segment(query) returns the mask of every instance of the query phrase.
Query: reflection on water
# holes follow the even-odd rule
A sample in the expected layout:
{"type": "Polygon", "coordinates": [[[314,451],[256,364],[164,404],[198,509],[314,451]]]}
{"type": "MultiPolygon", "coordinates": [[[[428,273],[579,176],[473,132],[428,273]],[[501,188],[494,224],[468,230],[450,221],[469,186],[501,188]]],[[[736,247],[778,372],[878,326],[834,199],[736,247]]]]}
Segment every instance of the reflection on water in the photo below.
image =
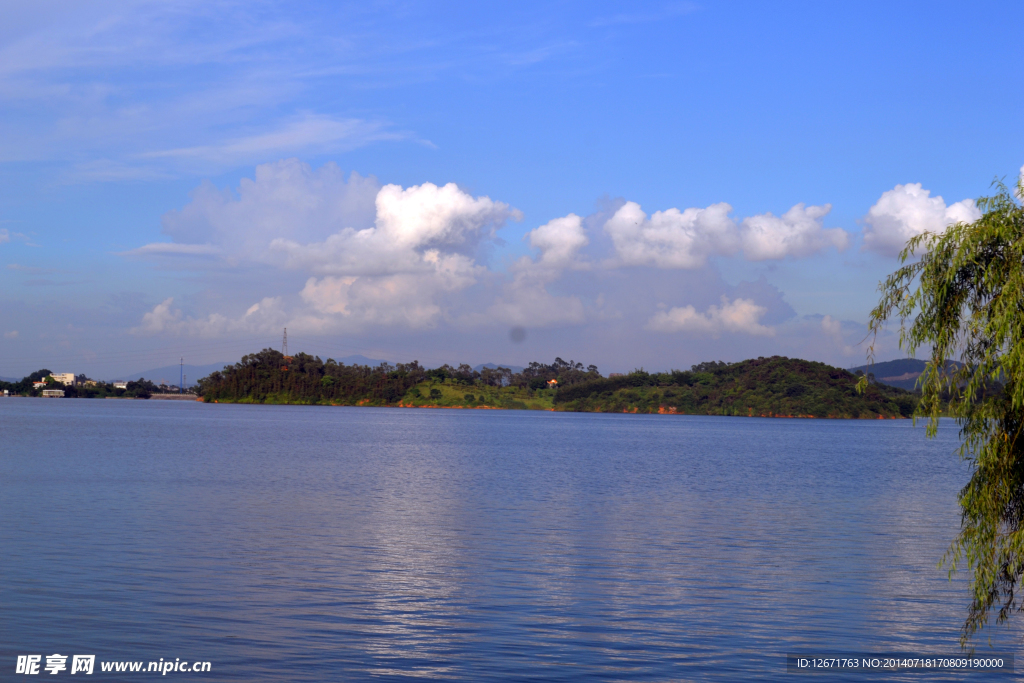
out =
{"type": "MultiPolygon", "coordinates": [[[[437,411],[11,399],[0,401],[0,515],[1,662],[25,653],[95,653],[98,660],[200,659],[214,662],[209,680],[522,679],[664,680],[785,676],[786,652],[845,651],[957,653],[958,629],[968,604],[962,581],[949,582],[936,565],[958,526],[956,495],[967,473],[955,456],[956,430],[948,424],[932,442],[908,422],[816,421],[482,411],[437,411]]],[[[1020,630],[996,629],[993,642],[1005,652],[1016,649],[1020,630]]]]}

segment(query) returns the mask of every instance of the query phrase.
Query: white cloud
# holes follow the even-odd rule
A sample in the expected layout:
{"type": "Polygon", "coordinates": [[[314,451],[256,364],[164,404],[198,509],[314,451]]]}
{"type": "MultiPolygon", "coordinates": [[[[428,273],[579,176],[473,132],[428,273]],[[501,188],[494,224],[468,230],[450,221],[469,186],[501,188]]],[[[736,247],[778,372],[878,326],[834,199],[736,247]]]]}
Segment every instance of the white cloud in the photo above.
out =
{"type": "Polygon", "coordinates": [[[821,220],[831,209],[831,205],[815,206],[795,205],[780,217],[767,213],[745,218],[739,227],[730,216],[733,207],[725,203],[714,204],[706,208],[671,209],[654,213],[649,219],[637,203],[627,202],[605,223],[605,229],[612,238],[621,266],[653,265],[660,268],[700,268],[712,255],[731,256],[741,250],[748,261],[808,257],[832,246],[842,251],[849,245],[848,233],[840,228],[824,229],[821,220]]]}
{"type": "Polygon", "coordinates": [[[539,265],[552,268],[564,268],[573,264],[580,249],[588,244],[589,240],[583,227],[583,219],[575,214],[570,214],[565,217],[554,219],[528,233],[527,237],[532,247],[540,250],[541,254],[539,265]]]}
{"type": "MultiPolygon", "coordinates": [[[[462,327],[489,327],[498,324],[550,327],[584,324],[600,306],[588,309],[584,301],[597,301],[601,292],[595,277],[617,277],[605,269],[595,269],[581,254],[591,241],[586,221],[575,213],[556,218],[528,232],[525,238],[537,254],[519,259],[505,273],[490,270],[475,259],[507,221],[521,219],[520,211],[486,196],[473,196],[454,185],[380,186],[375,179],[343,174],[333,163],[315,170],[295,158],[258,166],[254,178],[242,180],[236,191],[222,190],[203,182],[183,209],[164,215],[164,230],[173,241],[148,244],[126,254],[146,258],[203,257],[230,265],[258,264],[265,286],[275,276],[292,288],[287,316],[281,300],[263,304],[261,316],[188,318],[167,301],[148,312],[135,333],[213,335],[251,329],[274,309],[273,325],[326,333],[385,326],[424,330],[446,323],[462,327]]],[[[846,232],[821,228],[829,207],[797,205],[779,218],[767,213],[738,223],[730,217],[731,207],[723,203],[703,208],[661,210],[648,217],[637,203],[627,201],[603,224],[617,255],[605,265],[682,269],[699,268],[713,255],[743,254],[752,259],[803,257],[829,246],[845,246],[846,232]]],[[[734,298],[699,314],[692,306],[664,311],[647,321],[648,329],[686,331],[715,336],[728,332],[765,336],[775,332],[761,321],[769,309],[733,292],[734,298]]]]}
{"type": "Polygon", "coordinates": [[[275,239],[269,245],[272,251],[284,256],[287,267],[334,275],[377,275],[434,270],[434,261],[448,254],[471,252],[483,240],[493,238],[496,231],[509,219],[519,219],[521,214],[504,203],[494,201],[487,197],[472,197],[452,183],[439,187],[430,182],[404,189],[394,184],[382,187],[376,197],[376,219],[373,227],[360,230],[347,228],[332,235],[322,242],[302,244],[288,239],[275,239]]]}
{"type": "MultiPolygon", "coordinates": [[[[301,244],[319,242],[344,229],[372,227],[375,215],[375,200],[381,186],[375,178],[352,173],[347,177],[336,164],[328,163],[316,170],[295,158],[256,166],[254,178],[242,178],[236,192],[218,189],[211,183],[205,182],[192,192],[191,200],[184,208],[166,213],[162,220],[163,230],[176,244],[219,248],[226,257],[263,263],[280,261],[279,255],[272,252],[270,245],[275,240],[284,239],[301,244]]],[[[159,250],[167,247],[148,245],[134,251],[141,252],[148,248],[159,250]]]]}
{"type": "MultiPolygon", "coordinates": [[[[352,320],[353,324],[403,325],[414,329],[432,327],[441,315],[441,308],[432,298],[433,291],[425,291],[420,278],[406,274],[377,278],[339,277],[310,278],[301,293],[302,299],[311,305],[319,314],[331,314],[352,320]]],[[[322,324],[326,326],[328,322],[324,320],[322,324]]]]}
{"type": "Polygon", "coordinates": [[[982,215],[971,198],[947,206],[941,196],[930,197],[930,190],[924,190],[919,182],[903,185],[897,185],[894,189],[884,192],[876,203],[869,210],[864,219],[866,226],[864,232],[865,248],[884,255],[897,255],[909,239],[926,231],[938,233],[944,231],[948,226],[957,222],[972,222],[982,215]]]}
{"type": "Polygon", "coordinates": [[[4,333],[4,337],[8,339],[14,339],[18,337],[20,333],[16,330],[12,330],[14,331],[9,331],[4,333]]]}
{"type": "Polygon", "coordinates": [[[6,243],[10,241],[11,236],[8,230],[4,229],[0,229],[0,244],[6,243]]]}
{"type": "Polygon", "coordinates": [[[266,298],[250,307],[244,315],[234,320],[218,313],[212,314],[204,318],[186,317],[180,309],[173,308],[173,298],[167,298],[144,315],[140,326],[130,329],[131,334],[142,336],[166,335],[181,336],[215,337],[232,333],[265,333],[278,330],[287,323],[282,310],[280,298],[266,298]]]}
{"type": "Polygon", "coordinates": [[[674,208],[655,212],[649,219],[636,202],[625,202],[605,224],[604,228],[611,237],[621,264],[629,266],[654,265],[660,268],[696,268],[702,266],[710,255],[734,253],[738,245],[738,238],[735,224],[728,215],[733,210],[729,204],[721,203],[712,205],[704,209],[690,208],[683,211],[674,208]]]}
{"type": "MultiPolygon", "coordinates": [[[[243,179],[236,193],[218,190],[207,182],[198,188],[187,206],[164,216],[164,229],[175,241],[145,245],[128,254],[142,257],[209,256],[231,263],[256,263],[311,274],[298,297],[305,309],[297,310],[289,326],[300,324],[323,331],[379,325],[402,325],[412,328],[429,328],[445,317],[445,298],[474,284],[485,270],[473,257],[481,243],[492,239],[507,220],[521,218],[519,211],[485,196],[473,197],[452,183],[440,186],[430,183],[404,188],[397,185],[379,186],[375,179],[351,175],[347,179],[333,163],[316,170],[294,159],[258,166],[255,179],[243,179]]],[[[180,317],[166,301],[148,314],[139,332],[154,332],[161,328],[207,335],[243,324],[225,319],[193,320],[180,317]]]]}
{"type": "Polygon", "coordinates": [[[414,248],[436,245],[458,246],[483,236],[489,236],[509,218],[520,219],[522,214],[501,202],[496,202],[485,196],[474,198],[461,190],[452,182],[440,188],[430,182],[404,189],[397,185],[386,185],[376,197],[377,220],[376,228],[385,238],[401,247],[414,248]],[[484,234],[489,227],[490,233],[484,234]]]}
{"type": "Polygon", "coordinates": [[[521,257],[511,268],[513,280],[505,283],[499,296],[484,314],[466,314],[460,317],[461,322],[471,325],[499,323],[533,328],[582,324],[586,318],[583,302],[576,295],[558,296],[549,292],[546,286],[560,278],[566,269],[587,270],[590,265],[578,259],[579,251],[590,242],[579,215],[570,214],[553,220],[529,232],[525,237],[532,247],[540,251],[539,258],[521,257]]]}
{"type": "MultiPolygon", "coordinates": [[[[310,277],[299,295],[320,316],[333,316],[339,318],[338,323],[350,328],[368,325],[402,325],[412,328],[426,328],[435,326],[444,313],[437,299],[447,293],[459,291],[474,283],[482,268],[465,256],[457,254],[442,254],[434,249],[422,256],[424,267],[421,271],[377,276],[328,276],[320,278],[310,277]]],[[[326,327],[331,324],[326,320],[319,324],[326,327]]]]}
{"type": "Polygon", "coordinates": [[[691,305],[658,312],[648,322],[646,329],[661,332],[687,332],[717,338],[724,333],[735,333],[759,336],[774,336],[775,332],[773,328],[760,324],[760,319],[768,310],[749,299],[738,298],[730,302],[724,295],[721,306],[710,305],[706,313],[700,313],[691,305]]]}
{"type": "Polygon", "coordinates": [[[849,246],[849,235],[841,228],[823,229],[823,217],[831,211],[831,205],[809,206],[798,203],[781,216],[777,217],[770,213],[761,214],[744,219],[741,234],[743,252],[747,259],[755,261],[774,259],[782,259],[787,257],[802,258],[810,256],[831,246],[842,252],[849,246]]]}
{"type": "MultiPolygon", "coordinates": [[[[294,158],[257,166],[254,179],[242,179],[236,194],[205,182],[193,192],[191,202],[181,210],[168,212],[163,219],[164,232],[190,253],[212,253],[218,248],[229,259],[272,264],[321,274],[344,275],[384,274],[422,270],[424,252],[434,249],[455,253],[472,251],[481,240],[490,239],[507,220],[521,218],[520,212],[487,197],[472,197],[452,183],[442,186],[426,183],[408,188],[392,185],[381,187],[375,178],[352,174],[347,178],[334,163],[315,170],[294,158]]],[[[164,242],[135,249],[136,255],[173,252],[164,242]]]]}

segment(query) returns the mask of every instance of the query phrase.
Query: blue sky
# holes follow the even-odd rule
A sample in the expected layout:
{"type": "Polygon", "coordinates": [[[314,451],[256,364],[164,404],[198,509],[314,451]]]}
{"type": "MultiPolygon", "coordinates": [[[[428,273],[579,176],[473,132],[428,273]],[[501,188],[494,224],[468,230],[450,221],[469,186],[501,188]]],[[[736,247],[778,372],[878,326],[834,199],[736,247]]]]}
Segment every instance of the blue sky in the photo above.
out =
{"type": "MultiPolygon", "coordinates": [[[[973,216],[969,200],[985,194],[995,176],[1014,181],[1024,161],[1019,3],[786,3],[420,3],[32,3],[6,3],[0,35],[0,375],[19,376],[42,366],[106,377],[177,361],[216,362],[276,343],[287,324],[292,349],[337,357],[353,354],[426,362],[527,362],[560,356],[598,364],[603,371],[670,367],[780,353],[848,366],[861,363],[866,319],[902,238],[973,216]],[[526,341],[511,342],[509,329],[526,328],[526,341]]],[[[901,355],[888,337],[879,344],[882,357],[901,355]]]]}

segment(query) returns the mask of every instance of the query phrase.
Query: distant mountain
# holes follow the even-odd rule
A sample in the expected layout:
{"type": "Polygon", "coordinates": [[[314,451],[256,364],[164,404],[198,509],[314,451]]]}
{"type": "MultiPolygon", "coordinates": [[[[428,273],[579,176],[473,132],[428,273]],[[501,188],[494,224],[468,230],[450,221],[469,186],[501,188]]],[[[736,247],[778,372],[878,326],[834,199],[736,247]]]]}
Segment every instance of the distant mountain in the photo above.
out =
{"type": "MultiPolygon", "coordinates": [[[[111,380],[133,381],[144,378],[158,384],[165,382],[169,385],[177,385],[179,381],[181,368],[177,365],[170,365],[116,377],[111,380]]],[[[183,365],[186,378],[186,386],[195,386],[198,380],[209,375],[213,372],[222,370],[225,365],[231,365],[231,363],[222,362],[206,365],[183,365]]]]}
{"type": "Polygon", "coordinates": [[[522,366],[510,365],[506,364],[484,363],[473,367],[473,371],[480,372],[483,368],[496,369],[502,367],[510,369],[515,374],[521,373],[525,368],[522,366]]]}
{"type": "MultiPolygon", "coordinates": [[[[873,373],[877,382],[888,385],[912,391],[918,388],[917,383],[926,366],[926,361],[911,358],[907,358],[850,368],[849,371],[855,373],[859,370],[865,373],[873,373]]],[[[947,367],[957,368],[961,365],[954,361],[947,361],[947,367]]]]}

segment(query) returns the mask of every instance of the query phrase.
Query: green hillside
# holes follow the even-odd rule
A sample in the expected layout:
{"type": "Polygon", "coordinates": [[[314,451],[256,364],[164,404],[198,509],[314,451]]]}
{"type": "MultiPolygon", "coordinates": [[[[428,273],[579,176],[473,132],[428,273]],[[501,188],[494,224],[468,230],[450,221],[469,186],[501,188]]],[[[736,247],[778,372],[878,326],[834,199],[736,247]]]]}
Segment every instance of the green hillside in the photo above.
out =
{"type": "Polygon", "coordinates": [[[649,373],[642,370],[607,378],[600,376],[596,367],[559,359],[550,365],[534,363],[518,372],[502,367],[476,370],[467,365],[426,369],[417,363],[371,366],[347,365],[303,354],[288,358],[268,348],[199,381],[199,391],[206,402],[392,406],[405,407],[538,409],[567,411],[801,417],[870,418],[911,416],[918,402],[913,393],[873,383],[862,396],[855,391],[856,377],[848,371],[814,362],[778,357],[754,359],[732,364],[716,362],[699,364],[688,371],[649,373]],[[547,383],[555,379],[557,389],[547,383]]]}
{"type": "Polygon", "coordinates": [[[873,383],[862,396],[855,391],[856,377],[848,371],[815,362],[781,357],[750,359],[734,364],[706,363],[693,367],[692,371],[651,374],[642,372],[585,383],[559,391],[555,400],[557,409],[590,412],[627,412],[788,417],[867,418],[912,416],[917,404],[917,396],[900,389],[873,383]]]}

